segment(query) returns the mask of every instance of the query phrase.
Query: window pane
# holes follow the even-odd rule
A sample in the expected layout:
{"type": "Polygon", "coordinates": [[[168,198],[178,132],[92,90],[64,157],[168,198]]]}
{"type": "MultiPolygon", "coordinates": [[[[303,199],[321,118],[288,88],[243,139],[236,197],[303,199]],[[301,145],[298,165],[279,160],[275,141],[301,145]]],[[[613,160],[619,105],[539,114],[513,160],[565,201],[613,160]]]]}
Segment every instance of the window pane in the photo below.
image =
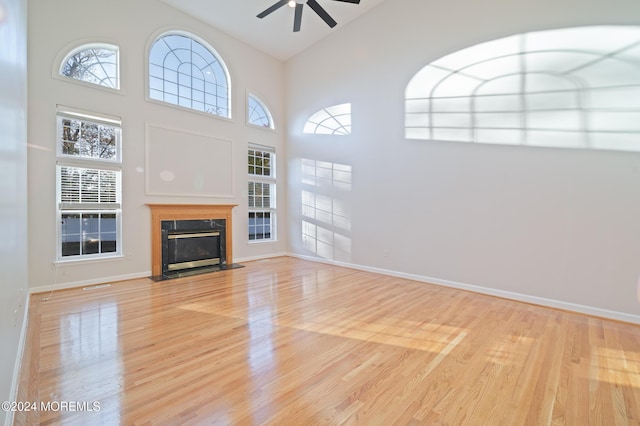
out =
{"type": "Polygon", "coordinates": [[[82,254],[94,254],[99,253],[99,214],[82,214],[82,254]]]}
{"type": "Polygon", "coordinates": [[[67,203],[115,203],[119,202],[118,191],[119,171],[102,170],[92,169],[85,169],[73,167],[59,167],[60,176],[61,196],[60,202],[67,203]]]}
{"type": "Polygon", "coordinates": [[[115,89],[119,88],[118,70],[119,68],[117,47],[90,48],[84,48],[66,57],[60,69],[60,75],[101,86],[115,89]]]}
{"type": "Polygon", "coordinates": [[[112,253],[117,251],[117,231],[116,214],[101,214],[100,223],[100,242],[101,246],[100,251],[102,253],[112,253]]]}
{"type": "Polygon", "coordinates": [[[81,214],[62,214],[61,233],[61,250],[62,256],[71,256],[80,254],[81,219],[81,214]]]}
{"type": "Polygon", "coordinates": [[[270,152],[254,150],[249,150],[248,157],[248,170],[249,174],[254,175],[270,177],[272,176],[272,157],[270,152]]]}
{"type": "Polygon", "coordinates": [[[229,88],[223,64],[210,49],[194,39],[184,35],[171,34],[163,36],[156,40],[150,52],[149,60],[150,64],[149,78],[163,79],[165,83],[162,89],[157,84],[151,85],[149,94],[151,98],[187,108],[222,116],[229,117],[229,88]],[[205,83],[212,80],[215,84],[205,83]],[[163,96],[159,96],[159,92],[163,92],[163,96]]]}
{"type": "Polygon", "coordinates": [[[248,204],[250,208],[256,207],[257,208],[272,208],[271,199],[271,188],[272,184],[263,183],[255,182],[248,182],[248,204]]]}
{"type": "Polygon", "coordinates": [[[63,257],[117,252],[117,215],[113,213],[82,212],[84,213],[62,213],[61,236],[61,252],[63,257]]]}
{"type": "Polygon", "coordinates": [[[271,223],[272,217],[270,212],[249,212],[249,240],[254,240],[271,239],[271,223]]]}
{"type": "Polygon", "coordinates": [[[118,155],[120,132],[120,128],[115,126],[110,126],[85,120],[73,119],[59,116],[59,130],[58,141],[60,148],[60,152],[64,155],[76,156],[95,159],[112,160],[118,160],[118,155]]]}
{"type": "Polygon", "coordinates": [[[116,235],[115,233],[103,233],[101,237],[100,246],[100,253],[113,253],[117,252],[116,235]]]}
{"type": "Polygon", "coordinates": [[[248,95],[248,123],[263,127],[273,128],[273,124],[271,119],[271,115],[267,108],[255,97],[252,95],[248,95]]]}

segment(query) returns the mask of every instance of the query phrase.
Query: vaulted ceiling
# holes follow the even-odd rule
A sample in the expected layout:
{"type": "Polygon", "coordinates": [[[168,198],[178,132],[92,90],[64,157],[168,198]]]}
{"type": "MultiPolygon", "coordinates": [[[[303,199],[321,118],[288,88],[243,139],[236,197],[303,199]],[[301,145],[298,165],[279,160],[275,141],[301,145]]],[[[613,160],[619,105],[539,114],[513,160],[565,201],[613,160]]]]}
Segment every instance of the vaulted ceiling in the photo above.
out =
{"type": "Polygon", "coordinates": [[[195,17],[222,31],[279,59],[286,60],[304,50],[316,42],[341,28],[379,4],[385,0],[361,0],[360,4],[354,4],[332,0],[316,0],[337,23],[336,27],[330,28],[306,3],[303,8],[301,28],[300,32],[293,32],[294,12],[295,8],[284,6],[262,19],[256,18],[258,14],[275,4],[279,0],[160,0],[175,8],[195,17]]]}

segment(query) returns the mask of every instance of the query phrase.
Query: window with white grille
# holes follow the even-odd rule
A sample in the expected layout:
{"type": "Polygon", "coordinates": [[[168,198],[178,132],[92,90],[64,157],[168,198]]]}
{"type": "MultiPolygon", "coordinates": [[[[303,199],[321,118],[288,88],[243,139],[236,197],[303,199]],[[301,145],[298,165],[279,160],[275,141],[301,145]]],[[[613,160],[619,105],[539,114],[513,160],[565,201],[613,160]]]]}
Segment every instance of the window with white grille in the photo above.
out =
{"type": "Polygon", "coordinates": [[[149,72],[148,76],[149,92],[149,98],[155,100],[227,118],[231,118],[230,91],[230,83],[226,66],[214,49],[201,40],[190,34],[184,33],[166,33],[158,38],[153,44],[149,54],[149,72]]]}
{"type": "Polygon", "coordinates": [[[248,109],[247,113],[248,117],[248,123],[260,127],[274,129],[274,124],[271,113],[264,103],[256,96],[252,94],[249,94],[247,100],[247,105],[248,109]]]}
{"type": "Polygon", "coordinates": [[[93,44],[89,45],[84,45],[71,51],[62,61],[60,66],[59,73],[62,76],[92,84],[116,90],[120,88],[119,75],[119,50],[117,46],[105,44],[93,44]]]}
{"type": "Polygon", "coordinates": [[[64,108],[58,108],[58,159],[56,168],[58,233],[57,256],[59,260],[65,260],[108,257],[121,254],[121,155],[121,131],[119,118],[100,116],[64,108]]]}
{"type": "Polygon", "coordinates": [[[276,189],[275,166],[275,152],[273,148],[256,145],[250,145],[248,152],[248,172],[249,176],[248,187],[248,231],[249,241],[267,241],[276,239],[275,228],[275,215],[276,211],[275,194],[276,189]]]}

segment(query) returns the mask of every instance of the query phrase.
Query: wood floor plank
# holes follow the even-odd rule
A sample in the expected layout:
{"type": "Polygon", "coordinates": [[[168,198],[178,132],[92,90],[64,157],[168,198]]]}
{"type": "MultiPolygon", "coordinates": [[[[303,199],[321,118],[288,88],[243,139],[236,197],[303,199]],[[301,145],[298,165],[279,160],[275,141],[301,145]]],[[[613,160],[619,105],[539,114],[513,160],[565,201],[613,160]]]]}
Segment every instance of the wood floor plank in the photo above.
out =
{"type": "Polygon", "coordinates": [[[240,425],[383,425],[396,424],[419,425],[640,425],[640,326],[627,324],[356,270],[284,257],[246,263],[244,268],[160,282],[141,279],[35,295],[30,300],[26,361],[21,374],[19,398],[49,404],[64,401],[99,402],[101,411],[52,410],[17,414],[15,424],[240,425]]]}

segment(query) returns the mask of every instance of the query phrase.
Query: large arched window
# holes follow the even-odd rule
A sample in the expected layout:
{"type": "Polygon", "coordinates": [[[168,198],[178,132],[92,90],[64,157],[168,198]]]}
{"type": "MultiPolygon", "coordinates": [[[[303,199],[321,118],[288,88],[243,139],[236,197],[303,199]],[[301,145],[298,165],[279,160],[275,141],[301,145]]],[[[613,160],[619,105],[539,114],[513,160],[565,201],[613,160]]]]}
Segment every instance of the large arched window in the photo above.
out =
{"type": "Polygon", "coordinates": [[[227,69],[223,62],[212,48],[188,34],[182,33],[167,33],[162,35],[154,42],[149,54],[149,98],[187,108],[229,118],[231,114],[230,103],[230,87],[227,69]]]}
{"type": "Polygon", "coordinates": [[[119,89],[119,50],[117,46],[106,44],[88,44],[76,48],[67,54],[62,61],[59,70],[60,75],[69,78],[113,89],[119,89]]]}
{"type": "Polygon", "coordinates": [[[472,46],[434,61],[418,72],[407,86],[405,96],[405,134],[406,138],[523,145],[640,151],[640,32],[640,26],[594,26],[525,33],[472,46]]]}

